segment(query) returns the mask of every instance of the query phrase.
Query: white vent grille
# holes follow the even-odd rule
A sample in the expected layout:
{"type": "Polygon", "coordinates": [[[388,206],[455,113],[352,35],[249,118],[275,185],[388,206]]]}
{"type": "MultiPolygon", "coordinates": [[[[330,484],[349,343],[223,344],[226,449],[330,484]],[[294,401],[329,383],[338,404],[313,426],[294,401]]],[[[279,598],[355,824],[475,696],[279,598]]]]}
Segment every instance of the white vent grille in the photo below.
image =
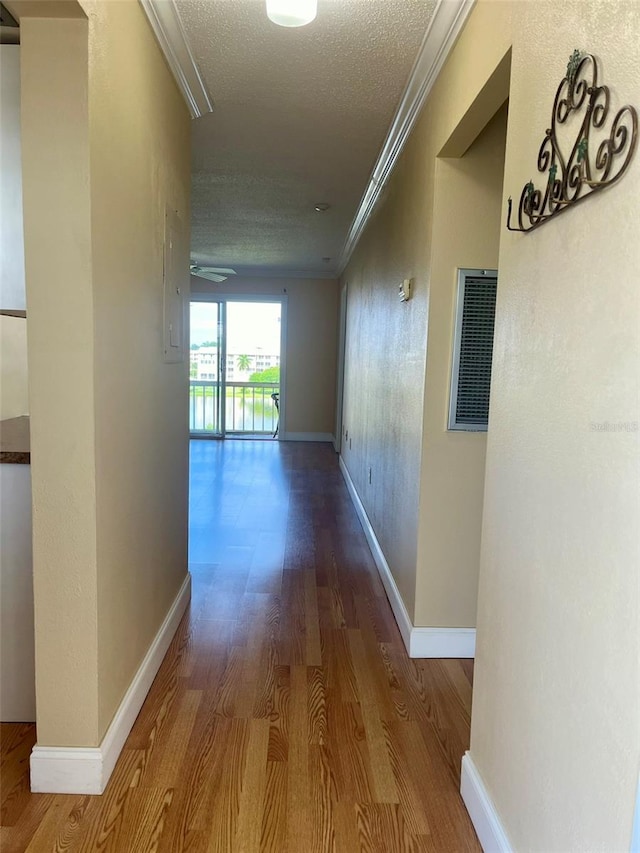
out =
{"type": "Polygon", "coordinates": [[[491,373],[497,285],[497,270],[460,269],[458,273],[458,291],[451,387],[451,393],[448,429],[453,430],[487,431],[488,423],[491,373]]]}

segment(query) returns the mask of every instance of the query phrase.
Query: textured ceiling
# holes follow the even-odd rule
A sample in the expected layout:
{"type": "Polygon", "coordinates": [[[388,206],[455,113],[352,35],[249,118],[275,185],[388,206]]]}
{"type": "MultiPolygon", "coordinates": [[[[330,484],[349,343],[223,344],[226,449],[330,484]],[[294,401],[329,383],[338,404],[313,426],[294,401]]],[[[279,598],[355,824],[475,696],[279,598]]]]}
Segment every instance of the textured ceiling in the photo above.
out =
{"type": "Polygon", "coordinates": [[[192,251],[199,260],[243,271],[302,271],[319,274],[332,272],[412,68],[437,0],[319,0],[317,20],[305,27],[293,29],[280,28],[267,20],[264,0],[176,0],[192,51],[214,102],[214,112],[193,122],[192,251]],[[313,209],[319,201],[332,205],[329,211],[321,214],[313,209]]]}

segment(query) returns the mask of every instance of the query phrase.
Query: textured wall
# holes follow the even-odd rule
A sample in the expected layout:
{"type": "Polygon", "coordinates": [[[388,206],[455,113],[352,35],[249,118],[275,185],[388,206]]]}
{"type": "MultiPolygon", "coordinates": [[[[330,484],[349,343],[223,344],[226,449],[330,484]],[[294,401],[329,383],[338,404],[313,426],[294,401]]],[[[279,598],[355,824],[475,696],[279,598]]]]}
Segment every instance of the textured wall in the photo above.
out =
{"type": "MultiPolygon", "coordinates": [[[[638,155],[622,182],[528,236],[500,231],[498,303],[483,517],[471,752],[515,851],[629,850],[640,754],[639,488],[638,450],[640,335],[638,211],[640,160],[638,155]]],[[[467,114],[478,92],[513,47],[503,205],[536,171],[536,158],[567,59],[576,46],[597,53],[615,104],[638,103],[640,7],[636,2],[498,2],[479,0],[433,91],[378,210],[345,273],[349,285],[348,352],[345,424],[354,435],[353,448],[342,452],[411,613],[416,575],[411,553],[418,530],[414,512],[419,468],[430,446],[421,447],[426,317],[432,334],[430,296],[438,256],[429,252],[435,157],[467,114]],[[409,275],[416,276],[416,297],[407,307],[395,303],[397,280],[409,275]],[[374,481],[367,485],[368,466],[373,463],[374,481]]]]}
{"type": "MultiPolygon", "coordinates": [[[[471,750],[516,851],[628,851],[640,756],[639,482],[638,432],[606,431],[606,422],[638,427],[639,415],[640,315],[638,218],[640,213],[640,155],[620,183],[527,236],[502,231],[490,429],[488,439],[471,750]]],[[[512,29],[499,16],[501,4],[486,3],[483,48],[512,32],[513,62],[504,194],[518,198],[523,184],[531,178],[556,89],[575,46],[599,56],[603,81],[611,87],[613,107],[630,102],[640,107],[640,6],[635,2],[572,2],[514,3],[512,29]]]]}
{"type": "Polygon", "coordinates": [[[249,295],[286,295],[287,303],[286,383],[286,432],[334,433],[335,413],[338,294],[337,281],[322,279],[294,279],[236,278],[220,284],[214,284],[203,279],[192,276],[192,292],[249,295]]]}
{"type": "Polygon", "coordinates": [[[409,613],[413,618],[415,583],[424,372],[428,297],[428,258],[422,194],[414,190],[417,185],[424,185],[423,164],[414,159],[408,164],[406,151],[392,180],[388,195],[365,232],[343,276],[348,289],[343,425],[348,437],[343,436],[341,454],[372,524],[409,613]],[[406,278],[414,278],[414,296],[408,303],[401,303],[398,298],[398,285],[406,278]]]}
{"type": "Polygon", "coordinates": [[[97,581],[93,300],[92,285],[87,74],[88,56],[88,28],[86,20],[22,19],[21,24],[23,186],[27,296],[29,319],[28,359],[32,476],[34,589],[36,625],[36,685],[39,743],[50,745],[98,744],[97,581]]]}
{"type": "Polygon", "coordinates": [[[417,626],[472,627],[476,624],[477,592],[483,503],[486,432],[447,431],[458,268],[498,268],[498,256],[507,111],[505,106],[491,121],[464,156],[458,159],[439,159],[436,163],[426,386],[424,405],[424,423],[415,620],[417,626]]]}
{"type": "MultiPolygon", "coordinates": [[[[101,739],[180,586],[187,568],[188,363],[164,364],[162,354],[163,243],[165,206],[176,209],[185,227],[177,250],[188,270],[189,116],[137,2],[87,3],[87,20],[22,19],[23,133],[29,360],[31,388],[38,719],[39,745],[95,746],[101,739]]],[[[188,274],[182,288],[188,294],[188,274]]]]}
{"type": "MultiPolygon", "coordinates": [[[[87,0],[82,4],[89,17],[90,37],[89,76],[90,83],[93,286],[95,305],[96,448],[100,706],[100,730],[102,735],[169,608],[187,571],[188,461],[188,358],[181,363],[165,364],[162,355],[163,293],[163,248],[166,206],[176,210],[183,229],[177,248],[183,269],[187,271],[189,247],[190,120],[184,103],[156,43],[138,1],[111,3],[87,0]]],[[[189,275],[178,283],[188,301],[189,275]]]]}
{"type": "MultiPolygon", "coordinates": [[[[448,61],[394,170],[379,206],[342,277],[348,285],[347,336],[344,405],[344,423],[352,440],[343,443],[341,451],[412,620],[419,625],[462,627],[474,624],[483,472],[483,438],[443,435],[445,422],[442,413],[448,394],[447,360],[450,354],[452,278],[450,274],[455,257],[483,257],[497,264],[497,214],[501,152],[483,149],[477,167],[487,175],[468,177],[468,193],[485,208],[481,212],[463,209],[465,172],[476,167],[470,158],[459,169],[463,186],[456,197],[461,209],[457,213],[441,194],[434,216],[434,193],[438,154],[465,118],[469,142],[480,133],[493,113],[466,116],[499,61],[493,56],[479,59],[476,73],[461,73],[455,62],[448,61]],[[465,473],[471,488],[471,515],[454,529],[447,516],[463,477],[464,453],[473,466],[465,473]],[[404,278],[414,278],[413,299],[403,305],[397,297],[398,286],[404,278]],[[425,397],[427,338],[436,335],[430,347],[434,363],[425,397]],[[462,565],[448,550],[452,537],[462,539],[462,565]],[[447,507],[445,528],[438,517],[440,500],[447,507]],[[456,479],[448,478],[444,460],[456,468],[456,479]],[[471,226],[481,220],[483,233],[478,237],[471,226]],[[432,469],[427,470],[427,453],[433,454],[432,469]],[[458,596],[452,586],[457,583],[465,585],[458,596]]],[[[502,101],[487,99],[496,110],[502,101]]],[[[441,181],[446,167],[439,163],[441,181]]]]}

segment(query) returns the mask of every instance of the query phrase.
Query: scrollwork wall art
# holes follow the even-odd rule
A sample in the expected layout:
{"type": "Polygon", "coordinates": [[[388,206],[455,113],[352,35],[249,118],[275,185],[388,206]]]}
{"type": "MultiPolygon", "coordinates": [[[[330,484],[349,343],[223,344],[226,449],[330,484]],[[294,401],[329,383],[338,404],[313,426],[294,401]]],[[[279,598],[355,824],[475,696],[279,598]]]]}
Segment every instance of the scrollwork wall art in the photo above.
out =
{"type": "Polygon", "coordinates": [[[507,228],[512,231],[529,232],[574,205],[619,180],[627,169],[635,153],[638,129],[638,117],[636,109],[629,105],[622,106],[613,117],[609,125],[610,95],[609,88],[598,83],[599,72],[597,60],[593,55],[575,50],[569,60],[567,71],[556,92],[551,119],[551,127],[547,129],[538,156],[537,169],[547,177],[545,185],[538,189],[531,180],[524,186],[520,198],[517,216],[517,226],[512,225],[512,198],[508,200],[507,228]],[[576,127],[575,137],[571,131],[569,146],[561,144],[560,133],[571,127],[576,127]]]}

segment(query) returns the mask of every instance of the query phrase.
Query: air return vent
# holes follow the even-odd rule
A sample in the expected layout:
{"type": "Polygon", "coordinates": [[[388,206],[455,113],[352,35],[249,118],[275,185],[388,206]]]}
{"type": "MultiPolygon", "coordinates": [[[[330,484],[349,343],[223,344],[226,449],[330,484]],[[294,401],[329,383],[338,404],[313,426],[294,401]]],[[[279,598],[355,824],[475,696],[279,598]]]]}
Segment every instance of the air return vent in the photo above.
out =
{"type": "Polygon", "coordinates": [[[448,429],[453,430],[486,431],[488,424],[491,373],[497,286],[497,270],[459,269],[450,401],[448,429]]]}

